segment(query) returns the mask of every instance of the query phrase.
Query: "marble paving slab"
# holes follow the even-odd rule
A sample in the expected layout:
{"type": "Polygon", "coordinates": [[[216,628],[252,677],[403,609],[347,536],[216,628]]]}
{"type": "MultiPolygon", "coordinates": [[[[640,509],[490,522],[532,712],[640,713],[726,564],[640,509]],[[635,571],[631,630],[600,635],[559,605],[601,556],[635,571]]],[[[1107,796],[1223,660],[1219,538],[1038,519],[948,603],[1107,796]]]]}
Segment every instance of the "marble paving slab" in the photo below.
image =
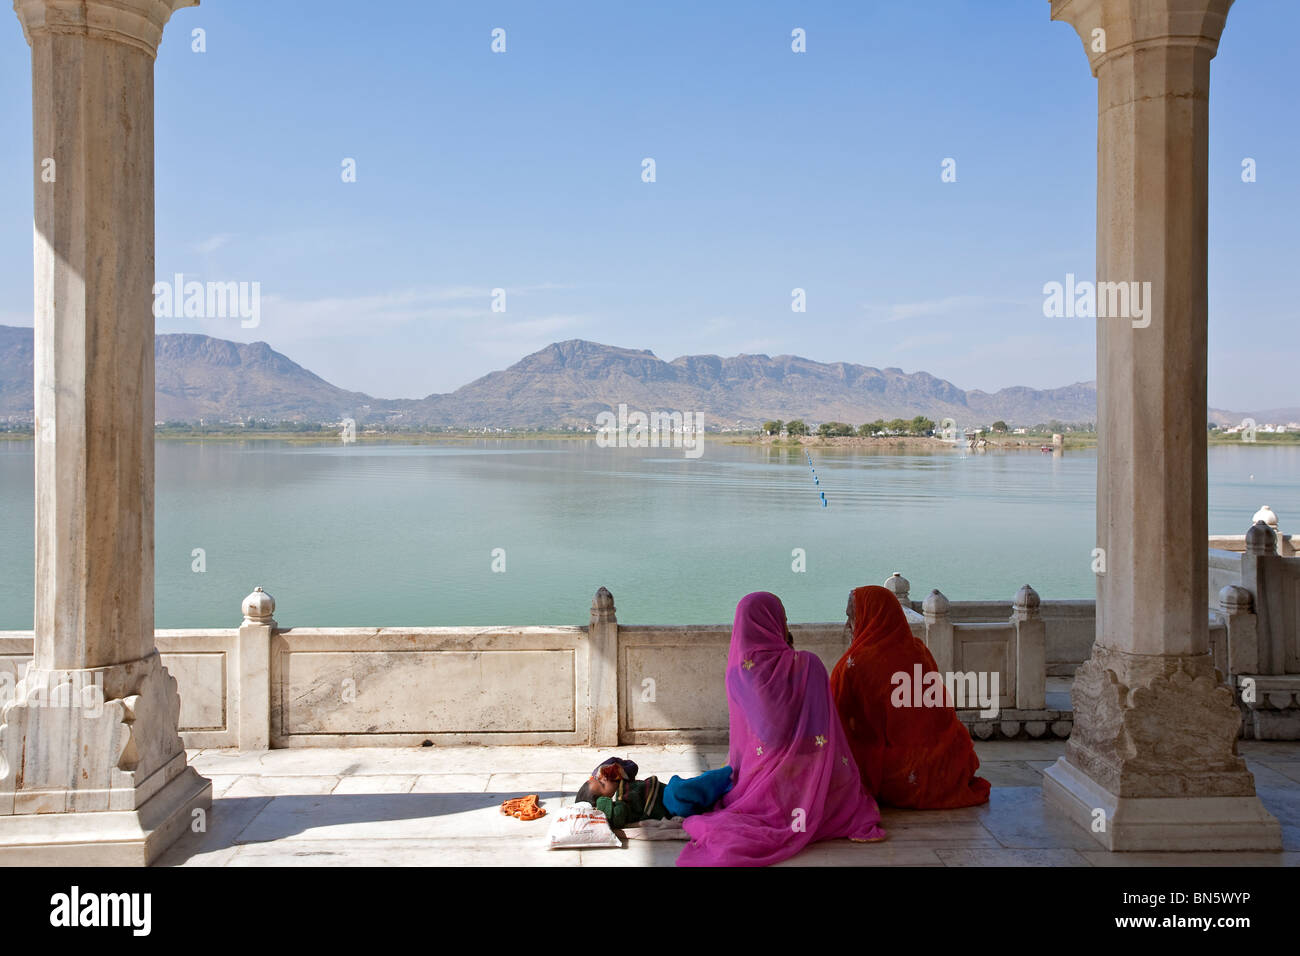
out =
{"type": "Polygon", "coordinates": [[[239,835],[270,802],[272,797],[215,798],[205,820],[206,830],[196,833],[192,828],[174,843],[154,864],[158,866],[225,866],[239,849],[237,842],[239,835]]]}
{"type": "Polygon", "coordinates": [[[1022,761],[991,761],[982,763],[978,771],[978,776],[988,780],[994,788],[1041,786],[1041,778],[1038,771],[1022,761]]]}
{"type": "Polygon", "coordinates": [[[349,794],[406,793],[411,791],[418,778],[414,775],[359,775],[343,777],[335,788],[331,792],[335,794],[349,794]]]}
{"type": "Polygon", "coordinates": [[[1072,849],[1041,849],[980,848],[976,849],[940,849],[936,853],[947,867],[1034,867],[1089,866],[1088,861],[1078,852],[1072,849]]]}
{"type": "MultiPolygon", "coordinates": [[[[726,763],[726,750],[675,745],[608,748],[558,747],[306,748],[244,753],[220,750],[191,751],[191,762],[214,782],[214,802],[201,833],[187,832],[157,863],[168,866],[504,865],[584,867],[671,866],[682,848],[681,842],[630,840],[620,849],[550,851],[546,842],[550,818],[568,802],[596,763],[611,755],[632,757],[646,774],[688,776],[726,763]],[[525,823],[499,813],[502,799],[537,792],[549,816],[525,823]]],[[[1105,866],[1300,865],[1300,743],[1242,741],[1241,751],[1255,773],[1261,800],[1282,824],[1285,853],[1107,853],[1089,835],[1044,804],[1041,773],[1064,753],[1064,741],[977,741],[983,773],[995,786],[985,806],[929,811],[881,808],[887,842],[868,845],[833,840],[809,846],[784,866],[1105,866]]]]}
{"type": "Polygon", "coordinates": [[[342,778],[338,776],[312,776],[300,775],[287,777],[273,776],[241,775],[224,792],[224,797],[239,797],[262,796],[281,797],[288,794],[327,794],[334,790],[342,778]]]}
{"type": "Polygon", "coordinates": [[[1065,741],[1056,739],[1048,740],[974,741],[976,752],[982,765],[987,761],[1053,760],[1065,754],[1065,741]]]}
{"type": "Polygon", "coordinates": [[[513,840],[468,841],[457,839],[428,840],[386,840],[360,844],[354,840],[286,840],[271,844],[240,846],[226,866],[381,866],[390,867],[413,866],[481,866],[576,867],[582,865],[580,851],[551,851],[546,846],[522,845],[513,840]]]}

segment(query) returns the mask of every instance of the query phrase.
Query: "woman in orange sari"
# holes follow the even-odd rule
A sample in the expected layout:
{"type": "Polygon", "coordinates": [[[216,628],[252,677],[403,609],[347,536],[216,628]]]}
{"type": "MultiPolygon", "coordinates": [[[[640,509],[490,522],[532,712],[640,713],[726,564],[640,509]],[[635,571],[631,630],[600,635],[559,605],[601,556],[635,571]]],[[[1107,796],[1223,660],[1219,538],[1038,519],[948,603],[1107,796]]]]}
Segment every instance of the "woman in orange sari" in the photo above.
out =
{"type": "Polygon", "coordinates": [[[894,697],[912,702],[911,695],[898,694],[896,674],[904,674],[910,684],[918,664],[923,673],[938,672],[935,661],[923,642],[913,636],[896,596],[884,587],[870,586],[853,590],[847,611],[853,635],[851,646],[832,671],[831,686],[844,729],[866,790],[882,804],[915,809],[955,808],[987,803],[991,784],[976,775],[979,764],[970,735],[946,696],[943,706],[896,706],[894,697]]]}

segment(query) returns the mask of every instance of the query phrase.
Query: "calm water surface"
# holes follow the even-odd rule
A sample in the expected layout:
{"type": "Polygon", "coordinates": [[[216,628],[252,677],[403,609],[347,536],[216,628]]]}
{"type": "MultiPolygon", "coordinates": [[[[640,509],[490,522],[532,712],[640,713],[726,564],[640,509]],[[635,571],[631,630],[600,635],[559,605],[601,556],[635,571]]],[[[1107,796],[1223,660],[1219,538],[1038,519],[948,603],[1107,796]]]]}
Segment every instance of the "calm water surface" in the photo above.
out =
{"type": "MultiPolygon", "coordinates": [[[[838,620],[849,588],[903,571],[916,599],[936,586],[952,599],[1009,599],[1027,581],[1046,598],[1092,598],[1096,457],[1092,452],[878,453],[860,449],[811,450],[820,486],[815,485],[803,451],[708,442],[703,458],[687,460],[678,449],[602,449],[587,441],[489,442],[462,446],[161,441],[157,445],[156,521],[157,623],[159,627],[236,626],[241,598],[259,584],[276,597],[280,625],[583,624],[596,587],[610,588],[623,623],[711,623],[729,621],[739,596],[763,588],[781,595],[793,620],[838,620]],[[791,571],[796,547],[806,553],[806,573],[791,571]],[[493,549],[504,549],[505,572],[493,573],[493,549]],[[191,570],[197,548],[205,552],[206,571],[191,570]]],[[[1210,530],[1242,534],[1261,503],[1275,507],[1286,529],[1300,521],[1300,447],[1218,447],[1210,448],[1210,530]]],[[[29,440],[0,443],[0,629],[31,629],[33,601],[33,448],[29,440]]]]}

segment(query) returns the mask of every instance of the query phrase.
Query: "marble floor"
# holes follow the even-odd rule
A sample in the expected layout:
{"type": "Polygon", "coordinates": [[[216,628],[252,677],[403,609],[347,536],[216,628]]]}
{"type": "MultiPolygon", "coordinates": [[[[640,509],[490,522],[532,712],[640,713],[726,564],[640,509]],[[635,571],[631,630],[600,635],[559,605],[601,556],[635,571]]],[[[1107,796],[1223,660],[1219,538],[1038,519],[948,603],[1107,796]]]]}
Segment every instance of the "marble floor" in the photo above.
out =
{"type": "MultiPolygon", "coordinates": [[[[158,866],[412,865],[671,866],[682,845],[678,842],[628,839],[623,849],[549,851],[546,839],[549,817],[527,823],[503,816],[498,807],[505,798],[536,792],[550,812],[570,801],[592,766],[613,752],[637,760],[643,775],[695,774],[725,764],[725,750],[681,746],[598,749],[579,747],[510,747],[290,749],[263,752],[191,751],[192,764],[213,782],[214,800],[205,833],[188,833],[159,859],[158,866]]],[[[1300,866],[1300,742],[1241,742],[1240,749],[1254,774],[1261,800],[1283,825],[1284,850],[1280,853],[1110,853],[1043,803],[1040,773],[1064,753],[1064,741],[976,741],[984,775],[994,786],[988,806],[948,811],[883,811],[888,842],[867,845],[836,841],[813,844],[783,866],[1056,866],[1225,865],[1300,866]]]]}

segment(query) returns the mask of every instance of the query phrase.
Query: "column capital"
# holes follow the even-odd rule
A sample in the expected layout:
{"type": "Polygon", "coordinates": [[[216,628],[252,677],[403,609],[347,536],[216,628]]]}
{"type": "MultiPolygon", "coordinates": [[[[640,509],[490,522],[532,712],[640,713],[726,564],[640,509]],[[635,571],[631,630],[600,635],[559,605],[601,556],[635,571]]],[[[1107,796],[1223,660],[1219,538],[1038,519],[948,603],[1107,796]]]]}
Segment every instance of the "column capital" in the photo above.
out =
{"type": "Polygon", "coordinates": [[[25,37],[31,46],[34,37],[44,35],[85,36],[111,40],[138,48],[155,57],[163,29],[174,11],[183,7],[197,6],[200,0],[13,0],[14,9],[22,25],[25,37]]]}
{"type": "Polygon", "coordinates": [[[1105,61],[1128,55],[1149,46],[1195,46],[1207,48],[1211,57],[1216,53],[1228,12],[1234,0],[1051,0],[1051,19],[1065,21],[1074,27],[1082,42],[1094,77],[1105,61]]]}

